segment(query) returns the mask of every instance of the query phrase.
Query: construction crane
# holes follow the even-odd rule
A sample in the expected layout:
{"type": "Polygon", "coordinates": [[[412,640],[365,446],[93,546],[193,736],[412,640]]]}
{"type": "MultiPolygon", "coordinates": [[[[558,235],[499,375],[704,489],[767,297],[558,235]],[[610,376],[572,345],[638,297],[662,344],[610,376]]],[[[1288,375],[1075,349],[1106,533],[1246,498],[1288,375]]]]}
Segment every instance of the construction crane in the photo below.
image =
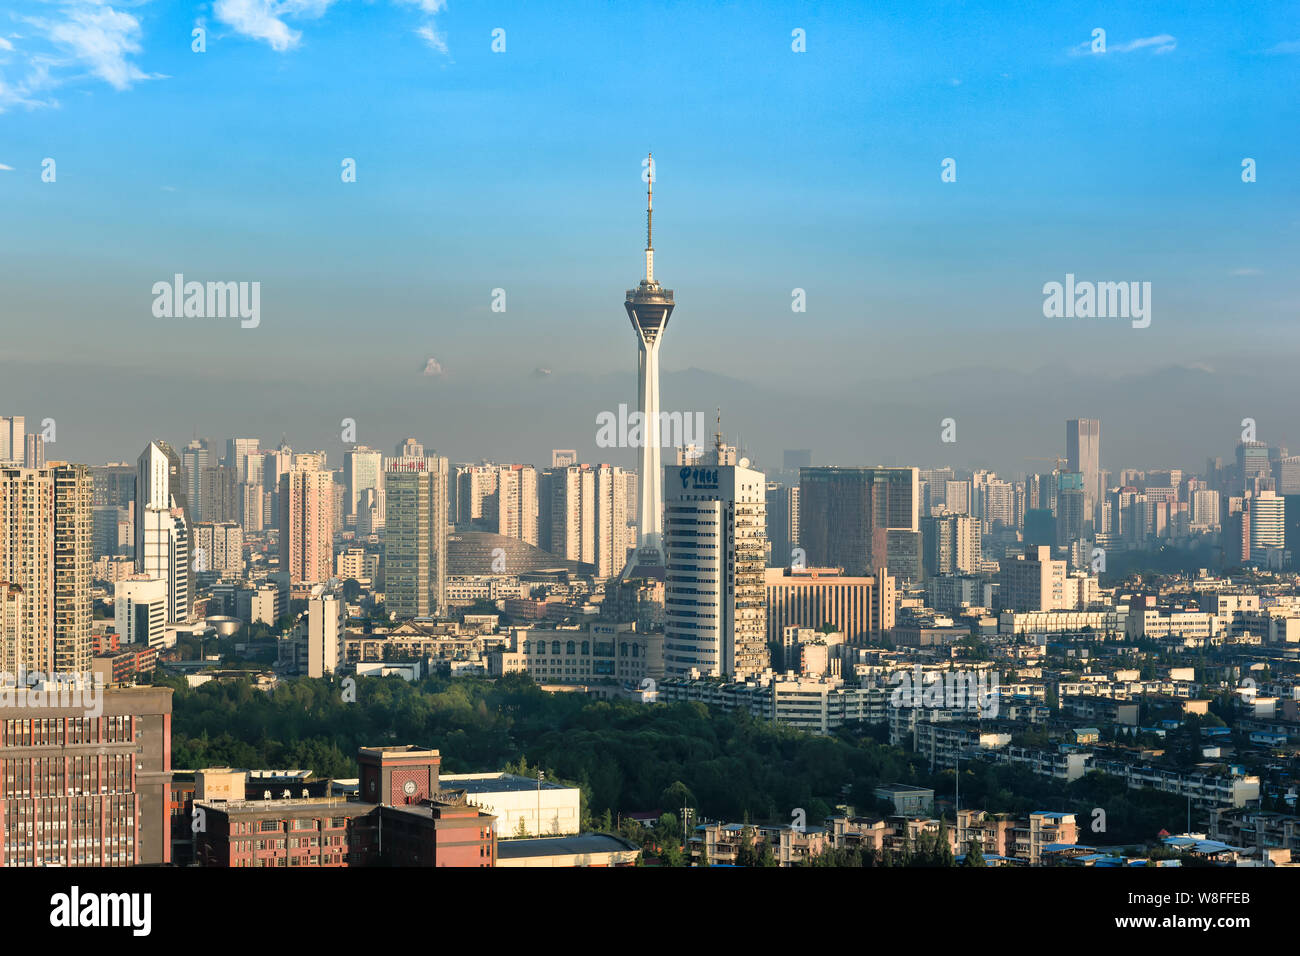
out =
{"type": "Polygon", "coordinates": [[[1057,466],[1057,470],[1063,470],[1064,465],[1068,463],[1068,458],[1061,456],[1053,457],[1027,457],[1023,460],[1030,461],[1051,461],[1055,462],[1057,466]]]}

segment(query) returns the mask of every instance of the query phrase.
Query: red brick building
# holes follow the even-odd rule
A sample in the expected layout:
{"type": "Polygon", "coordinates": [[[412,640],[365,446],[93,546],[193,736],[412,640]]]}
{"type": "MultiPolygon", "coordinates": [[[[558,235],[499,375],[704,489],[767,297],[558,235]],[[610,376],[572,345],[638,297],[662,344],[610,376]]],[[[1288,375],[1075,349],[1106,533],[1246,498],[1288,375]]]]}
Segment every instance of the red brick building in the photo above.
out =
{"type": "Polygon", "coordinates": [[[452,866],[492,867],[496,862],[495,817],[469,804],[462,792],[441,790],[438,783],[439,751],[407,746],[362,748],[359,753],[361,799],[354,800],[326,797],[260,800],[196,800],[193,805],[196,817],[195,860],[199,865],[241,867],[452,866]]]}

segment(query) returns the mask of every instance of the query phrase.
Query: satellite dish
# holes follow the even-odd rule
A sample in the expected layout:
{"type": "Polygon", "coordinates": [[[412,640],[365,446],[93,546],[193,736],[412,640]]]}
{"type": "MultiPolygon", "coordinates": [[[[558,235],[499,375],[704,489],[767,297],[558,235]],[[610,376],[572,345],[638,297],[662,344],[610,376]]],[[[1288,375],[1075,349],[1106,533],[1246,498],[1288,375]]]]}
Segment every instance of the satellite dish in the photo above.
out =
{"type": "Polygon", "coordinates": [[[741,468],[746,468],[750,467],[750,461],[747,457],[739,459],[739,464],[741,468]]]}

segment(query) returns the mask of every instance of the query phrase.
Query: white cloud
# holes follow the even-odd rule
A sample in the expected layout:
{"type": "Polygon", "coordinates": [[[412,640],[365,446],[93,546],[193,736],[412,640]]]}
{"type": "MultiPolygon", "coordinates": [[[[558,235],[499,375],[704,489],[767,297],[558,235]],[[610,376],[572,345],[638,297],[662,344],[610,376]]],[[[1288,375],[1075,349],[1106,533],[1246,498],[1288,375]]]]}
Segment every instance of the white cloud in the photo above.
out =
{"type": "Polygon", "coordinates": [[[13,44],[8,40],[3,37],[0,37],[0,50],[11,51],[14,49],[13,44]]]}
{"type": "Polygon", "coordinates": [[[438,32],[434,26],[430,23],[418,28],[416,32],[430,47],[443,54],[449,53],[445,35],[438,32]]]}
{"type": "Polygon", "coordinates": [[[334,0],[216,0],[213,9],[215,18],[244,36],[266,42],[276,51],[283,51],[296,47],[301,39],[301,32],[290,27],[283,18],[315,19],[324,15],[334,0]]]}
{"type": "Polygon", "coordinates": [[[1171,52],[1176,49],[1176,38],[1168,34],[1162,34],[1154,36],[1141,38],[1123,43],[1107,43],[1105,51],[1093,51],[1092,46],[1092,41],[1084,41],[1069,51],[1071,56],[1101,56],[1111,53],[1126,53],[1146,49],[1152,49],[1154,53],[1161,54],[1171,52]]]}
{"type": "Polygon", "coordinates": [[[14,167],[4,164],[0,164],[0,171],[13,171],[14,167]]]}
{"type": "Polygon", "coordinates": [[[1250,267],[1244,267],[1233,270],[1230,274],[1233,276],[1253,276],[1262,275],[1263,273],[1261,269],[1250,267]]]}
{"type": "Polygon", "coordinates": [[[1265,52],[1272,54],[1293,54],[1300,53],[1300,41],[1286,41],[1278,43],[1265,52]]]}
{"type": "Polygon", "coordinates": [[[434,357],[428,358],[422,374],[428,377],[435,377],[444,375],[444,370],[440,363],[434,357]]]}
{"type": "MultiPolygon", "coordinates": [[[[84,2],[66,8],[62,20],[31,18],[26,21],[42,31],[53,44],[71,53],[75,61],[90,68],[91,72],[119,90],[128,89],[134,82],[150,78],[127,58],[131,55],[141,53],[139,20],[131,14],[92,2],[84,2]]],[[[63,65],[54,60],[52,65],[63,65]]]]}

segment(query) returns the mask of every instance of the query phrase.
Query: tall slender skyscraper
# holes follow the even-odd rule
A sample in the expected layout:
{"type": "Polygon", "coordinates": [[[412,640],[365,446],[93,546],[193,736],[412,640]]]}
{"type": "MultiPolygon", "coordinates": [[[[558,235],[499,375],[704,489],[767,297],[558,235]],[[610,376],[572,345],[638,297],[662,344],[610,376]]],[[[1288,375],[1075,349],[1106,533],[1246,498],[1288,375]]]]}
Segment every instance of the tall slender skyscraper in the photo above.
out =
{"type": "Polygon", "coordinates": [[[446,613],[448,499],[448,463],[445,457],[405,455],[387,459],[383,481],[386,504],[384,565],[386,582],[385,607],[400,620],[446,613]]]}
{"type": "Polygon", "coordinates": [[[639,407],[643,424],[639,466],[639,493],[640,499],[637,548],[623,573],[624,579],[645,576],[647,568],[658,568],[651,576],[661,576],[664,563],[663,548],[663,489],[662,485],[659,384],[659,349],[665,329],[675,305],[672,290],[664,289],[655,278],[652,233],[652,191],[655,174],[652,155],[647,162],[647,245],[645,251],[645,276],[636,289],[627,290],[625,308],[637,336],[639,355],[639,407]]]}
{"type": "Polygon", "coordinates": [[[1099,467],[1100,421],[1094,419],[1067,420],[1066,435],[1067,466],[1069,472],[1081,474],[1085,501],[1084,521],[1091,522],[1094,518],[1099,493],[1099,467]]]}

